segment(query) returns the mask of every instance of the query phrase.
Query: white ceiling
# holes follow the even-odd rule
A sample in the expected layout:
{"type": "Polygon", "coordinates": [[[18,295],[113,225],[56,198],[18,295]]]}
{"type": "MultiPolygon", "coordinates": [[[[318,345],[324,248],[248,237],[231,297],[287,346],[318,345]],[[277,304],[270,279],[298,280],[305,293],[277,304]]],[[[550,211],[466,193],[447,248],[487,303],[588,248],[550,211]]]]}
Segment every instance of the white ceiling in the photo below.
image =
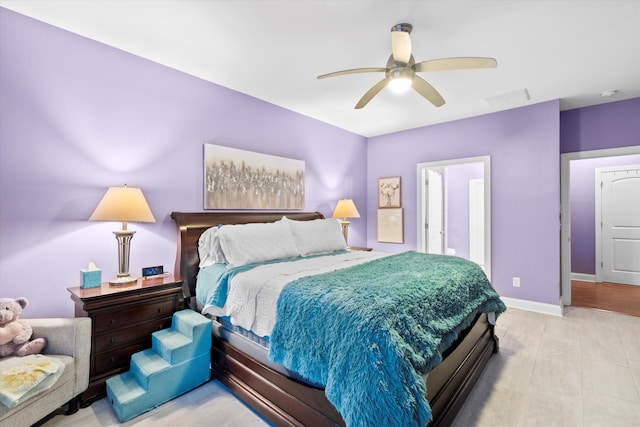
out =
{"type": "Polygon", "coordinates": [[[558,99],[563,110],[640,96],[640,0],[494,0],[447,1],[283,0],[279,1],[257,0],[0,0],[1,6],[232,89],[367,137],[494,112],[498,110],[558,99]],[[498,68],[492,69],[421,73],[445,98],[446,104],[438,109],[412,91],[402,95],[396,95],[385,89],[362,110],[352,109],[360,97],[384,75],[380,73],[359,74],[316,80],[317,75],[339,70],[362,67],[384,67],[391,50],[390,28],[403,21],[413,24],[411,38],[416,61],[452,56],[488,56],[497,58],[498,68]],[[530,94],[530,101],[511,101],[497,109],[490,107],[485,98],[524,90],[530,94]],[[607,98],[599,96],[604,90],[617,90],[616,96],[607,98]]]}

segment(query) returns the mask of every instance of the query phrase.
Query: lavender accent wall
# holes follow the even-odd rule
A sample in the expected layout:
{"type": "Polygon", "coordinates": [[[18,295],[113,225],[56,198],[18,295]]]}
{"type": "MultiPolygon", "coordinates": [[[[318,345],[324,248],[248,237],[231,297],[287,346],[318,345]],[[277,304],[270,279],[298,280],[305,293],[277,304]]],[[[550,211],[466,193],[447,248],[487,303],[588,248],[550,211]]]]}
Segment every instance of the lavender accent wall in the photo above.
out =
{"type": "MultiPolygon", "coordinates": [[[[66,288],[79,285],[79,270],[93,260],[103,269],[103,280],[114,277],[117,269],[117,244],[112,233],[120,224],[86,221],[108,187],[125,184],[142,188],[157,220],[156,224],[130,224],[137,233],[132,241],[130,271],[137,275],[143,266],[163,264],[168,272],[173,270],[176,247],[176,230],[169,216],[172,211],[200,211],[203,207],[202,167],[203,143],[211,143],[306,161],[306,210],[318,210],[330,217],[337,200],[349,196],[363,211],[366,204],[366,142],[365,138],[79,36],[0,8],[0,273],[0,297],[25,296],[32,302],[24,317],[73,316],[73,306],[66,288]]],[[[365,245],[365,220],[353,220],[350,229],[350,244],[365,245]]]]}
{"type": "Polygon", "coordinates": [[[469,181],[472,179],[481,179],[484,175],[484,163],[468,163],[459,165],[447,166],[445,173],[446,225],[447,248],[455,249],[457,256],[469,259],[470,246],[469,237],[470,233],[469,226],[469,181]]]}
{"type": "Polygon", "coordinates": [[[565,153],[634,146],[640,145],[640,97],[627,100],[614,102],[577,109],[564,111],[561,114],[561,153],[565,153]]]}
{"type": "Polygon", "coordinates": [[[595,254],[595,168],[631,165],[640,165],[640,155],[625,155],[612,157],[574,160],[570,161],[570,194],[571,216],[571,272],[595,275],[596,252],[595,254]]]}
{"type": "Polygon", "coordinates": [[[161,264],[172,271],[176,247],[176,234],[170,211],[202,211],[202,144],[211,143],[304,160],[307,174],[306,210],[319,210],[329,217],[338,199],[351,196],[364,216],[351,222],[349,243],[394,252],[416,248],[416,163],[490,154],[492,171],[493,283],[502,295],[557,305],[559,294],[559,153],[640,145],[640,98],[559,113],[558,101],[367,139],[328,125],[0,8],[0,296],[27,296],[32,302],[25,316],[71,316],[74,310],[65,288],[79,284],[79,270],[92,260],[102,267],[105,280],[115,275],[117,261],[116,242],[111,232],[119,226],[112,223],[89,223],[87,219],[109,185],[142,186],[158,223],[130,225],[137,233],[132,242],[131,271],[135,273],[143,266],[161,264]],[[402,176],[405,244],[398,245],[376,243],[376,188],[379,176],[402,176]],[[522,277],[522,288],[511,287],[512,276],[522,277]]]}
{"type": "Polygon", "coordinates": [[[368,185],[367,226],[368,244],[378,250],[393,252],[416,249],[417,236],[416,211],[416,163],[487,155],[491,156],[492,211],[492,282],[500,294],[504,296],[557,305],[559,300],[560,261],[559,242],[560,182],[559,171],[559,151],[560,129],[558,100],[457,121],[377,137],[369,139],[367,178],[368,185]],[[404,244],[376,243],[375,198],[377,177],[402,176],[402,203],[404,210],[404,244]],[[513,276],[521,277],[521,288],[512,286],[513,276]]]}

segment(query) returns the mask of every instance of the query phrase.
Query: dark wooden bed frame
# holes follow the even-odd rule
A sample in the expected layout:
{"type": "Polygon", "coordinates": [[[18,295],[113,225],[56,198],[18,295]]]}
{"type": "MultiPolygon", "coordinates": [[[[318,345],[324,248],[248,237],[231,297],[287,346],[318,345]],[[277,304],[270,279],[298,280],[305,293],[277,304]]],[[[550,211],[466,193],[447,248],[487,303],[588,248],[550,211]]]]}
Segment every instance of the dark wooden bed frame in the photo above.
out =
{"type": "MultiPolygon", "coordinates": [[[[326,397],[323,390],[301,383],[278,372],[241,352],[219,337],[214,327],[212,350],[212,374],[247,404],[277,426],[295,427],[345,426],[343,419],[326,397]]],[[[429,426],[446,426],[451,424],[493,353],[498,351],[498,339],[486,315],[479,315],[471,326],[460,334],[459,339],[445,352],[443,361],[429,373],[427,380],[427,397],[434,417],[429,426]]],[[[195,286],[199,261],[197,248],[200,235],[208,228],[222,224],[237,224],[271,222],[281,219],[283,215],[296,220],[309,220],[324,218],[320,212],[208,212],[188,213],[174,212],[170,215],[176,223],[178,230],[178,248],[174,274],[184,280],[183,288],[186,306],[195,309],[195,286]]]]}

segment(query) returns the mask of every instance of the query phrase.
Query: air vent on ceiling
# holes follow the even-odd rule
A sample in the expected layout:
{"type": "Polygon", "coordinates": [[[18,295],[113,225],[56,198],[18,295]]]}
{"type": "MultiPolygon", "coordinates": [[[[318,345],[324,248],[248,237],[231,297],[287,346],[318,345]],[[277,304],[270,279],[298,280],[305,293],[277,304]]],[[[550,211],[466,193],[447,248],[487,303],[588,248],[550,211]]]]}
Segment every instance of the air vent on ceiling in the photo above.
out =
{"type": "Polygon", "coordinates": [[[490,97],[485,98],[485,101],[494,109],[502,110],[503,109],[514,108],[522,106],[530,100],[530,97],[526,88],[524,89],[518,90],[490,97]]]}

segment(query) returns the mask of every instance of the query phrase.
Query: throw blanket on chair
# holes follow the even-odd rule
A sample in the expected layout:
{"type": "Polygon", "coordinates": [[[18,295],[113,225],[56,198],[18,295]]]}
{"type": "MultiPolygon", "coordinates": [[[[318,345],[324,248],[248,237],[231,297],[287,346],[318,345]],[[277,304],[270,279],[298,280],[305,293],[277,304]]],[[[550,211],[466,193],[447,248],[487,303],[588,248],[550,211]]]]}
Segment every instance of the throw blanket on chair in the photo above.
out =
{"type": "Polygon", "coordinates": [[[283,289],[277,304],[277,321],[270,339],[270,360],[280,363],[311,381],[324,386],[326,396],[342,415],[348,427],[363,426],[423,427],[433,418],[426,397],[426,386],[420,374],[430,370],[442,360],[442,354],[455,340],[460,332],[470,325],[477,313],[502,313],[506,308],[478,265],[462,258],[411,252],[404,252],[345,269],[293,281],[283,289]]]}
{"type": "Polygon", "coordinates": [[[30,355],[23,357],[11,357],[0,360],[0,401],[10,409],[25,401],[36,394],[51,387],[63,373],[64,369],[64,365],[60,360],[38,354],[39,355],[30,355]]]}

